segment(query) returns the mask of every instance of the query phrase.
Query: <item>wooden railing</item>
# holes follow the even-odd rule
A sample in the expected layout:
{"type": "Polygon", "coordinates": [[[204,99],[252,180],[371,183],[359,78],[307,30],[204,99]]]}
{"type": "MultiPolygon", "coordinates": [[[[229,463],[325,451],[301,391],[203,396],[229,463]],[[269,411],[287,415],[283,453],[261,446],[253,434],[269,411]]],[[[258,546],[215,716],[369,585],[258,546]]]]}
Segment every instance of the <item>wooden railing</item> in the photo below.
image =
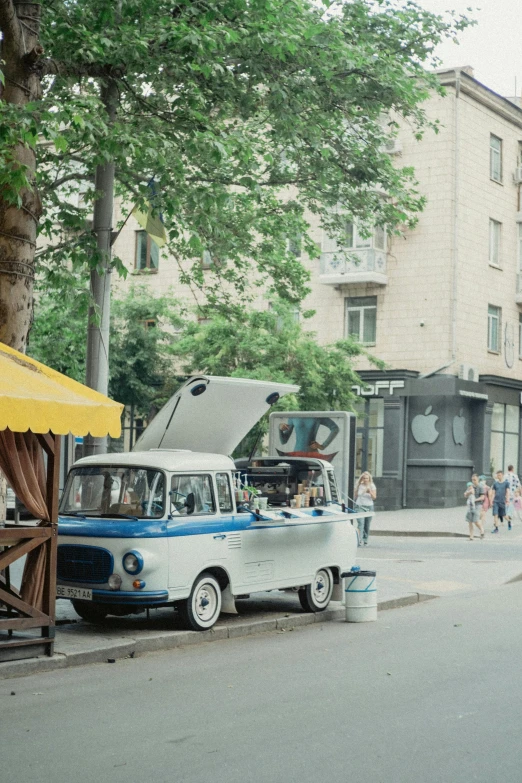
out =
{"type": "Polygon", "coordinates": [[[31,657],[43,654],[52,655],[55,632],[56,563],[57,549],[57,524],[38,527],[25,527],[7,523],[5,527],[0,527],[0,661],[12,660],[23,657],[31,657]],[[31,605],[21,598],[19,591],[11,584],[10,568],[13,563],[39,547],[46,547],[46,559],[41,596],[41,609],[31,605]],[[36,628],[40,633],[33,633],[36,628]]]}

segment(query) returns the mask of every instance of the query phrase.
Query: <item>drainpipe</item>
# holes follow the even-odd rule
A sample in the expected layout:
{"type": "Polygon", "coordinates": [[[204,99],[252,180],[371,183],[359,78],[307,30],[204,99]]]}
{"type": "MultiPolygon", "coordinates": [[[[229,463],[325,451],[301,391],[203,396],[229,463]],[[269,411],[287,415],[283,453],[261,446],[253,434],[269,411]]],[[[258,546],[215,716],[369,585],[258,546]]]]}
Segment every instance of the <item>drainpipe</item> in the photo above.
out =
{"type": "Polygon", "coordinates": [[[409,396],[405,396],[404,413],[404,432],[403,449],[402,484],[402,507],[406,509],[407,501],[407,471],[408,449],[408,444],[409,430],[408,426],[409,420],[409,396]]]}
{"type": "Polygon", "coordinates": [[[458,270],[458,254],[459,224],[458,226],[459,213],[458,209],[459,205],[460,186],[459,171],[459,140],[460,128],[459,103],[461,84],[461,72],[457,71],[455,87],[455,91],[454,140],[454,203],[453,224],[452,283],[451,318],[452,332],[451,363],[455,362],[457,351],[457,300],[458,270]]]}

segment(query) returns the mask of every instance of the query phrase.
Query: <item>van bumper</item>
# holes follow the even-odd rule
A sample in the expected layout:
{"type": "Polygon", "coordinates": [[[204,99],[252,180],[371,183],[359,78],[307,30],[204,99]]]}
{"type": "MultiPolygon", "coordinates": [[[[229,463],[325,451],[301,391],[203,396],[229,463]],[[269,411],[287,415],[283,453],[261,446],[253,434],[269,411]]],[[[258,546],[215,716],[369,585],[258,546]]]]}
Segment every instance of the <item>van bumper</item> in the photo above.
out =
{"type": "Polygon", "coordinates": [[[148,604],[147,605],[168,603],[168,591],[136,591],[134,592],[93,589],[92,592],[93,598],[93,602],[99,603],[118,604],[130,604],[139,605],[148,604]]]}

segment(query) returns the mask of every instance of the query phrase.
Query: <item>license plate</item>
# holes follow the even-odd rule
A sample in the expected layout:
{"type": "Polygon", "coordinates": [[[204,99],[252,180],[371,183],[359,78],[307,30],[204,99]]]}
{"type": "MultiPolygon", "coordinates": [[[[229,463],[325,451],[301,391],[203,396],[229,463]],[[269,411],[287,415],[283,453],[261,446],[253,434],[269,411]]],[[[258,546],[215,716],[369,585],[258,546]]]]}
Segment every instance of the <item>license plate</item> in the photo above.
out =
{"type": "Polygon", "coordinates": [[[83,588],[77,587],[64,586],[58,585],[56,589],[57,591],[57,597],[64,598],[84,600],[92,600],[92,590],[83,588]]]}

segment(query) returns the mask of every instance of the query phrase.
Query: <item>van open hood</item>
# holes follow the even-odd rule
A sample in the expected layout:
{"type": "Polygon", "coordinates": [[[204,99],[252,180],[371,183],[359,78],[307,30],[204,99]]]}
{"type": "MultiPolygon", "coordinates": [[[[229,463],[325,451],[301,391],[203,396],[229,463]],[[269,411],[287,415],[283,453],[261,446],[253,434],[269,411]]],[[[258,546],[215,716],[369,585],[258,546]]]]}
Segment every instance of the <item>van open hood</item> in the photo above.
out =
{"type": "Polygon", "coordinates": [[[299,386],[246,379],[200,375],[190,378],[163,407],[134,445],[133,452],[158,448],[173,449],[187,449],[192,451],[216,453],[230,455],[242,439],[280,397],[291,392],[299,392],[299,386]]]}

